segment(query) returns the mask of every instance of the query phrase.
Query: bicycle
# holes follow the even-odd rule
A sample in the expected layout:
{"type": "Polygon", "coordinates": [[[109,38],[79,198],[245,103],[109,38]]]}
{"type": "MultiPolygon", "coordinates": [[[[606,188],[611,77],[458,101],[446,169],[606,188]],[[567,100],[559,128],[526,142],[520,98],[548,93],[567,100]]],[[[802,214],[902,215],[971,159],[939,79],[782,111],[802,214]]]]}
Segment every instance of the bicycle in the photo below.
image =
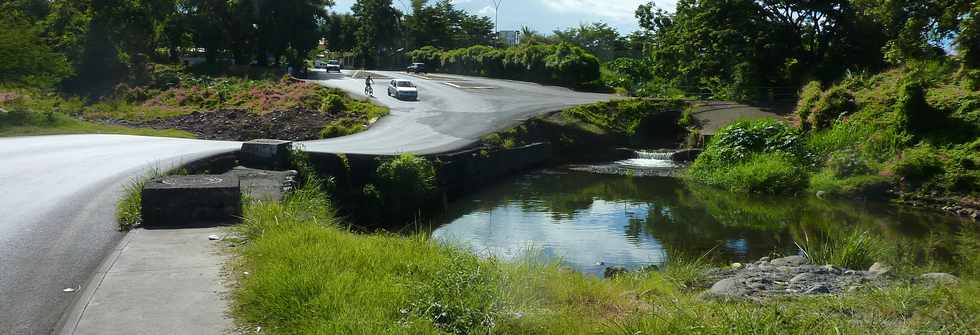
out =
{"type": "Polygon", "coordinates": [[[373,87],[370,85],[366,85],[365,88],[364,93],[366,96],[373,97],[374,95],[373,87]]]}

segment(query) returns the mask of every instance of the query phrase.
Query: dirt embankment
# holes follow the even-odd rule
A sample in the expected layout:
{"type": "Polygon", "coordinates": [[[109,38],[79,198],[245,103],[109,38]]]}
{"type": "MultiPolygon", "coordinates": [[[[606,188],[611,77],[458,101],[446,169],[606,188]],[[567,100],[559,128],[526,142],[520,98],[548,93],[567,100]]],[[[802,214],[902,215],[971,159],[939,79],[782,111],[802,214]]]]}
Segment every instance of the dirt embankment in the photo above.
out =
{"type": "Polygon", "coordinates": [[[111,120],[99,120],[103,123],[142,128],[165,129],[176,129],[191,132],[201,139],[244,141],[260,138],[267,138],[298,141],[319,139],[321,131],[327,123],[337,118],[337,115],[302,109],[296,109],[277,111],[261,114],[235,109],[226,109],[207,112],[197,112],[172,118],[143,121],[111,120]]]}

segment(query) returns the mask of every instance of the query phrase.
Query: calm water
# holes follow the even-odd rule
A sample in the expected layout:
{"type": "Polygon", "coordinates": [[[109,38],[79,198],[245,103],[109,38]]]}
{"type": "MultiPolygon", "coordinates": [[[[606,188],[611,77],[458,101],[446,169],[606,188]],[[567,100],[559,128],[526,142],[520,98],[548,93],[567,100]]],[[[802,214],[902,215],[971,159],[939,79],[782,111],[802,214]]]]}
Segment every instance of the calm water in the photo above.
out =
{"type": "Polygon", "coordinates": [[[814,198],[751,198],[702,186],[688,186],[675,179],[659,177],[627,177],[558,170],[546,170],[513,178],[453,203],[432,234],[437,239],[466,246],[479,253],[508,260],[529,255],[559,260],[566,265],[587,273],[600,273],[607,266],[639,267],[662,264],[667,256],[682,255],[693,257],[708,254],[716,260],[725,262],[751,260],[772,254],[795,254],[800,251],[796,244],[807,239],[811,241],[845,231],[865,231],[895,247],[895,251],[926,260],[953,253],[955,237],[965,222],[951,216],[875,203],[847,202],[832,202],[814,198]]]}

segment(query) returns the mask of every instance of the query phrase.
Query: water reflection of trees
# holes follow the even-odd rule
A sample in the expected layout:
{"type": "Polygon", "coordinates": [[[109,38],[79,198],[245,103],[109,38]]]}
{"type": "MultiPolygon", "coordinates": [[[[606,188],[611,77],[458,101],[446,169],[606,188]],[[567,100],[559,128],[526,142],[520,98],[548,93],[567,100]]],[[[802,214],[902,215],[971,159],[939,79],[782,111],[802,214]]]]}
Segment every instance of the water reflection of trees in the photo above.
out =
{"type": "Polygon", "coordinates": [[[775,198],[737,194],[705,186],[687,185],[674,178],[638,178],[577,173],[537,173],[527,175],[499,184],[453,204],[441,222],[450,222],[466,214],[479,211],[486,212],[502,206],[516,206],[527,212],[547,213],[556,221],[573,220],[593,207],[595,200],[642,206],[647,212],[629,216],[624,228],[625,243],[635,243],[645,236],[654,238],[662,243],[668,251],[687,253],[698,256],[709,250],[717,250],[717,256],[727,259],[756,258],[774,251],[780,253],[795,252],[795,242],[806,236],[811,239],[829,239],[851,231],[867,231],[887,245],[890,257],[934,263],[955,253],[956,220],[943,216],[871,202],[847,202],[827,201],[807,196],[775,198]]]}

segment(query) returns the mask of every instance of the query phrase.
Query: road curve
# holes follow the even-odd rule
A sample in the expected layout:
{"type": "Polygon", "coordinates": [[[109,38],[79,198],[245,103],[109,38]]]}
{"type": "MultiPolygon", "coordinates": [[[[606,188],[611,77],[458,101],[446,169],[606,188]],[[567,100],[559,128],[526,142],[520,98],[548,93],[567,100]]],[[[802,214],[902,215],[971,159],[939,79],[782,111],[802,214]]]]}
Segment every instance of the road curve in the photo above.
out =
{"type": "MultiPolygon", "coordinates": [[[[123,235],[117,231],[114,210],[126,183],[145,174],[152,169],[165,169],[203,157],[237,150],[241,143],[115,135],[66,135],[8,138],[0,138],[0,286],[0,334],[50,334],[73,299],[73,293],[62,290],[80,287],[123,235]]],[[[388,77],[412,79],[420,88],[420,101],[401,101],[385,95],[386,79],[376,79],[374,101],[392,108],[391,115],[380,120],[365,132],[341,138],[303,142],[305,150],[314,152],[380,154],[414,153],[431,154],[459,149],[472,144],[486,133],[512,126],[529,117],[575,105],[610,99],[609,95],[576,92],[563,88],[503,80],[443,75],[424,78],[389,72],[377,72],[388,77]]],[[[323,79],[315,82],[363,96],[363,80],[321,73],[323,79]]]]}
{"type": "MultiPolygon", "coordinates": [[[[483,135],[515,125],[533,116],[574,106],[612,99],[613,95],[578,92],[565,88],[522,82],[476,77],[449,75],[417,76],[387,71],[371,71],[385,77],[412,80],[419,88],[420,101],[403,101],[387,96],[385,88],[389,79],[375,79],[375,97],[373,101],[391,108],[391,115],[374,124],[369,131],[340,138],[303,142],[304,150],[314,152],[374,154],[387,155],[408,152],[420,154],[441,153],[460,149],[473,144],[483,135]]],[[[350,72],[346,70],[344,75],[314,72],[320,80],[313,81],[326,86],[342,89],[363,98],[364,80],[349,78],[350,72]]]]}
{"type": "Polygon", "coordinates": [[[0,253],[0,334],[47,334],[54,331],[57,323],[74,298],[74,292],[63,292],[67,288],[77,288],[84,285],[103,258],[118,242],[122,235],[118,230],[114,211],[127,183],[155,168],[163,170],[207,156],[239,149],[241,143],[113,135],[67,135],[7,138],[0,138],[0,253]]]}

